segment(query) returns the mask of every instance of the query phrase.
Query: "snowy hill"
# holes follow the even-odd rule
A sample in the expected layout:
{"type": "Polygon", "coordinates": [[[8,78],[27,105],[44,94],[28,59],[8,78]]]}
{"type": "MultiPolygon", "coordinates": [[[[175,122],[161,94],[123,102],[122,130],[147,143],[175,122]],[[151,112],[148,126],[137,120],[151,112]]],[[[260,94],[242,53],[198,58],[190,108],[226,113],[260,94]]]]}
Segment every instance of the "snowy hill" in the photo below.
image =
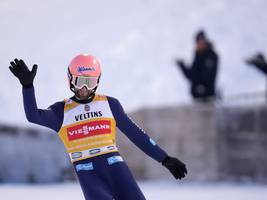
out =
{"type": "Polygon", "coordinates": [[[111,1],[104,0],[96,1],[69,1],[57,0],[39,1],[27,0],[23,1],[15,0],[9,1],[5,0],[0,2],[0,20],[1,34],[0,62],[1,70],[0,76],[1,92],[0,100],[1,112],[0,121],[12,123],[26,123],[22,107],[21,88],[18,82],[11,74],[8,69],[9,63],[15,57],[24,58],[29,65],[37,63],[39,67],[35,83],[37,99],[40,107],[46,107],[56,101],[61,100],[71,95],[67,83],[66,68],[72,57],[81,52],[89,52],[96,56],[102,64],[103,74],[99,92],[117,97],[129,112],[139,107],[167,105],[188,102],[189,99],[186,82],[174,65],[174,59],[178,57],[185,58],[187,62],[191,61],[193,46],[193,36],[200,27],[206,29],[216,48],[221,58],[219,85],[225,95],[251,91],[262,91],[265,86],[265,78],[255,70],[244,65],[243,59],[256,51],[263,50],[267,55],[267,27],[263,25],[267,22],[266,8],[267,4],[265,0],[232,1],[228,0],[206,0],[202,1],[186,0],[141,0],[125,1],[121,0],[111,1]]]}

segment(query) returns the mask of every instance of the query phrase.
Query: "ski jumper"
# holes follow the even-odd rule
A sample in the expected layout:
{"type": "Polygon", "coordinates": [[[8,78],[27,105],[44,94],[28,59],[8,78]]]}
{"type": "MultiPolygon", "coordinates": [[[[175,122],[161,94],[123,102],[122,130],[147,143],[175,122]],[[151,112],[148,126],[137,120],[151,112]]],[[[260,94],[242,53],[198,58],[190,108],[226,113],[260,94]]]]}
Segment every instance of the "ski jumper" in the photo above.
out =
{"type": "Polygon", "coordinates": [[[73,165],[83,191],[84,196],[86,200],[144,200],[145,198],[133,177],[128,167],[118,151],[116,144],[116,127],[120,129],[131,141],[148,155],[157,161],[162,162],[167,156],[166,152],[161,149],[152,139],[127,116],[118,100],[111,97],[96,94],[92,101],[85,103],[76,101],[72,98],[53,104],[47,109],[38,109],[35,97],[33,85],[32,87],[23,87],[23,96],[25,113],[28,121],[47,127],[57,132],[63,143],[73,165]]]}

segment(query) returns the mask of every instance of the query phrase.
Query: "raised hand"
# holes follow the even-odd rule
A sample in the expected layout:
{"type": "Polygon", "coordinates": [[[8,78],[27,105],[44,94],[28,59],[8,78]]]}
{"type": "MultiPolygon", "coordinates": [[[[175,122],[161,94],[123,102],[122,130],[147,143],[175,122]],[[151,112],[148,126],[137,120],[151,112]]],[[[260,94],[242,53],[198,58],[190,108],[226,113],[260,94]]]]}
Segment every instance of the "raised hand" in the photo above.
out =
{"type": "Polygon", "coordinates": [[[183,60],[179,59],[177,59],[176,62],[177,66],[179,66],[183,68],[185,67],[185,64],[183,60]]]}
{"type": "Polygon", "coordinates": [[[267,65],[267,64],[264,57],[262,53],[259,53],[254,56],[246,60],[246,63],[249,64],[259,67],[266,67],[267,65]]]}
{"type": "Polygon", "coordinates": [[[35,65],[37,64],[33,65],[31,72],[29,69],[26,64],[25,64],[23,60],[13,59],[15,60],[10,62],[11,66],[9,66],[10,71],[19,79],[20,83],[24,86],[29,86],[33,84],[33,81],[35,77],[37,71],[37,67],[39,66],[35,65]]]}

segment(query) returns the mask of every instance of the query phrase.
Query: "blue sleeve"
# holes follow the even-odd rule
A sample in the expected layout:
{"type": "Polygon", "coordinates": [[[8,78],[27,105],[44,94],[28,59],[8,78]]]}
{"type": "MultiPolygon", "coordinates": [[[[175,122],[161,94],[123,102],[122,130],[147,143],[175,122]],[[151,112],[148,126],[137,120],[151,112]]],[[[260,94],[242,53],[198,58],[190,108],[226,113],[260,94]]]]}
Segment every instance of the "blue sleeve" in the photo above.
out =
{"type": "Polygon", "coordinates": [[[130,119],[124,111],[120,103],[117,99],[110,97],[108,97],[108,101],[113,115],[116,121],[117,126],[130,140],[144,152],[151,157],[159,162],[161,162],[167,157],[167,153],[158,146],[149,136],[130,119]]]}
{"type": "Polygon", "coordinates": [[[53,130],[57,132],[59,131],[61,127],[63,122],[64,112],[64,102],[57,102],[46,109],[38,109],[35,97],[34,87],[31,87],[27,88],[23,87],[23,98],[24,108],[27,120],[32,123],[44,126],[53,130]]]}

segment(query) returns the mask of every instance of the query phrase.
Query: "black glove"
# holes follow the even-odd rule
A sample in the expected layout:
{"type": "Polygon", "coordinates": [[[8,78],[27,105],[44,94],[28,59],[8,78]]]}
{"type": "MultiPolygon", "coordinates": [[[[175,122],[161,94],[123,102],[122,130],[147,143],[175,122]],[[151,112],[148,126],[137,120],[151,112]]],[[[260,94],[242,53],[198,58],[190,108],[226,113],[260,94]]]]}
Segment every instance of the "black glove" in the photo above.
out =
{"type": "Polygon", "coordinates": [[[262,53],[259,53],[254,56],[246,60],[246,63],[252,65],[262,68],[267,66],[267,64],[264,57],[262,53]]]}
{"type": "Polygon", "coordinates": [[[187,173],[186,165],[180,161],[176,158],[167,156],[162,163],[162,165],[164,165],[172,174],[176,179],[180,179],[184,178],[187,173]]]}
{"type": "Polygon", "coordinates": [[[185,65],[183,60],[179,59],[177,59],[176,62],[177,65],[183,68],[185,68],[185,65]]]}
{"type": "Polygon", "coordinates": [[[22,85],[26,87],[29,86],[31,86],[33,83],[33,81],[37,71],[37,64],[33,65],[32,70],[30,71],[27,66],[24,62],[23,60],[14,59],[14,61],[10,62],[11,66],[9,66],[10,71],[17,77],[22,85]]]}

